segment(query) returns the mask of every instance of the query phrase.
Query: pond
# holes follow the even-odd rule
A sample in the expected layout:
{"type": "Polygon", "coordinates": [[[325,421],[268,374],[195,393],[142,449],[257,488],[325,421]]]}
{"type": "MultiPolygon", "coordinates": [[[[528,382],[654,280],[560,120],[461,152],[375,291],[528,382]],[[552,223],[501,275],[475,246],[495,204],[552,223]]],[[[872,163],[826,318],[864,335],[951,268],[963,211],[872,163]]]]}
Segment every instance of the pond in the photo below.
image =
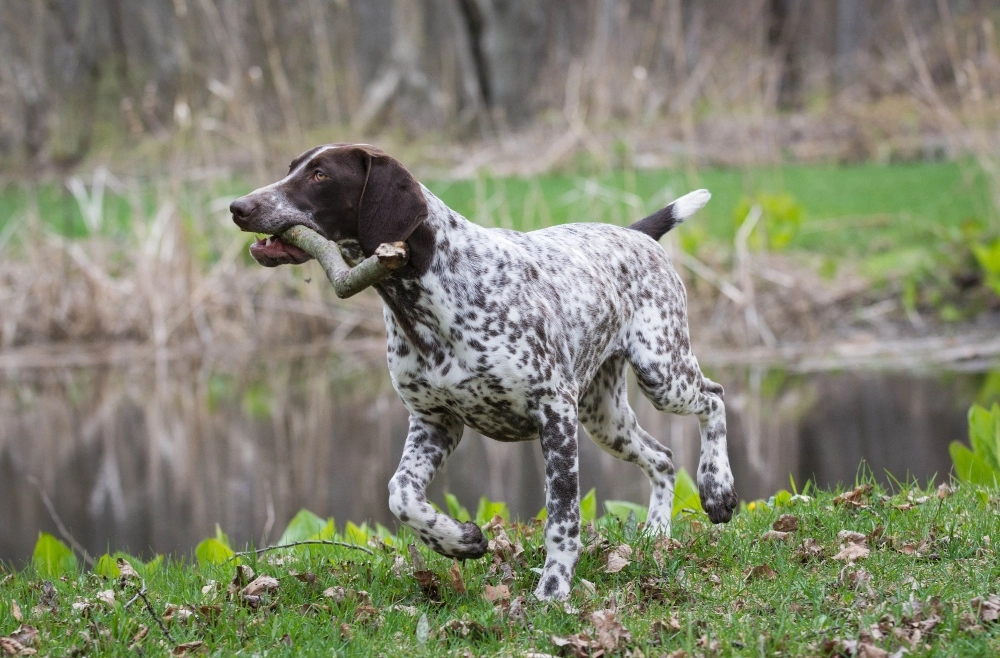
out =
{"type": "MultiPolygon", "coordinates": [[[[235,544],[273,542],[296,511],[303,507],[339,522],[366,520],[396,526],[387,504],[387,483],[400,457],[408,418],[389,381],[381,344],[344,353],[321,348],[291,356],[274,353],[224,354],[139,359],[125,363],[0,369],[0,560],[19,565],[29,558],[39,531],[58,532],[44,496],[72,534],[93,555],[120,548],[146,557],[160,552],[186,555],[219,524],[235,544]]],[[[726,388],[731,458],[740,499],[765,498],[794,479],[800,487],[809,479],[822,486],[853,483],[863,460],[879,480],[945,478],[950,466],[948,443],[966,439],[966,411],[988,377],[982,372],[843,372],[793,375],[782,370],[746,367],[708,370],[726,388]]],[[[510,444],[494,442],[470,431],[431,488],[431,499],[441,504],[447,490],[472,509],[481,495],[505,501],[521,519],[535,515],[543,504],[543,465],[538,443],[510,444]]],[[[646,504],[649,487],[638,468],[602,453],[581,431],[581,490],[597,489],[598,500],[624,499],[646,504]]],[[[674,451],[676,464],[694,472],[699,446],[697,419],[657,413],[640,394],[631,395],[642,426],[674,451]]]]}

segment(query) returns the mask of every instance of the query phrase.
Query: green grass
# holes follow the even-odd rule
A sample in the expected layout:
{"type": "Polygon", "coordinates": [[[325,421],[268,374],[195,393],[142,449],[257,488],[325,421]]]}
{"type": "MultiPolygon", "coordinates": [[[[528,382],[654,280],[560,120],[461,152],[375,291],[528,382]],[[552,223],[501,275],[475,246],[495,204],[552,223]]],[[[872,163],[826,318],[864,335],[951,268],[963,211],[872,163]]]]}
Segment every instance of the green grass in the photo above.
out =
{"type": "Polygon", "coordinates": [[[745,508],[729,525],[712,527],[693,517],[676,520],[672,542],[658,541],[608,516],[583,533],[588,549],[580,561],[570,605],[538,603],[531,596],[544,555],[538,524],[507,526],[511,541],[523,543],[523,560],[503,554],[459,565],[466,592],[458,593],[448,572],[453,563],[420,547],[427,569],[437,577],[436,596],[421,586],[410,559],[411,534],[404,532],[385,545],[373,540],[374,557],[349,548],[295,549],[299,553],[268,554],[248,562],[256,573],[276,577],[279,587],[251,604],[225,592],[236,571],[234,563],[198,566],[190,560],[169,559],[143,573],[152,609],[162,617],[170,604],[192,611],[186,623],[176,611],[168,625],[169,641],[139,601],[125,609],[136,588],[88,571],[50,580],[58,596],[45,600],[45,579],[31,567],[0,577],[0,637],[12,634],[21,624],[12,615],[15,600],[25,623],[39,630],[34,647],[43,655],[132,655],[129,646],[144,626],[149,632],[137,643],[144,655],[167,655],[181,643],[198,642],[212,655],[384,655],[391,656],[522,655],[529,651],[558,654],[553,638],[598,638],[596,612],[614,609],[614,618],[631,636],[617,639],[618,655],[664,655],[681,649],[689,655],[835,655],[859,639],[891,652],[905,647],[911,656],[985,656],[1000,653],[1000,626],[972,601],[997,593],[1000,569],[994,538],[1000,538],[997,491],[962,485],[954,494],[901,485],[889,495],[877,488],[857,494],[858,505],[834,503],[834,492],[815,492],[811,499],[781,497],[785,504],[773,508],[759,502],[745,508]],[[838,531],[862,532],[869,554],[851,565],[834,557],[842,548],[838,531]],[[799,526],[786,541],[765,541],[760,538],[782,514],[793,514],[799,526]],[[633,548],[629,564],[615,574],[605,571],[607,551],[623,544],[633,548]],[[487,588],[500,586],[506,565],[510,567],[509,600],[486,601],[487,588]],[[805,558],[800,548],[806,539],[815,539],[821,554],[805,558]],[[95,603],[99,591],[114,590],[114,603],[95,603]],[[511,613],[511,599],[523,607],[523,616],[511,613]],[[323,595],[330,588],[343,588],[343,597],[323,595]],[[74,612],[73,602],[93,604],[74,612]]]}
{"type": "MultiPolygon", "coordinates": [[[[698,186],[712,190],[713,199],[703,212],[677,232],[694,232],[728,244],[733,238],[737,221],[734,211],[745,197],[752,199],[762,193],[788,193],[804,212],[804,224],[789,247],[830,255],[863,258],[881,254],[888,248],[899,250],[932,247],[943,231],[968,219],[991,220],[996,212],[991,206],[983,173],[969,162],[938,162],[884,165],[792,165],[751,169],[705,169],[692,174],[671,170],[628,170],[593,176],[552,174],[530,179],[482,177],[474,180],[427,183],[431,190],[459,212],[480,223],[525,230],[571,221],[602,221],[623,224],[639,218],[698,186]]],[[[214,204],[215,213],[224,212],[225,201],[246,191],[251,186],[236,179],[205,183],[178,183],[157,187],[145,182],[141,199],[127,199],[110,192],[106,194],[103,231],[116,236],[133,232],[135,220],[154,215],[158,201],[170,200],[195,228],[215,233],[218,221],[207,227],[204,216],[214,204]]],[[[45,225],[66,236],[84,236],[88,231],[73,197],[54,184],[43,184],[30,193],[22,186],[10,184],[0,190],[0,234],[35,201],[45,225]]]]}

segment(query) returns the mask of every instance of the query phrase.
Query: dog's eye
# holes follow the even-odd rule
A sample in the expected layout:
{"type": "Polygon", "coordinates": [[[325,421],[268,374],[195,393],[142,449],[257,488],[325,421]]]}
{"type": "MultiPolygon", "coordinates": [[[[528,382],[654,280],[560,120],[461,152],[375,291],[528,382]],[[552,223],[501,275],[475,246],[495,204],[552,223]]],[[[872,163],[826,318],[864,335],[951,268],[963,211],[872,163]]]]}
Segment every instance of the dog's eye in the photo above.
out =
{"type": "Polygon", "coordinates": [[[327,178],[326,174],[321,171],[317,170],[318,171],[314,172],[313,177],[312,177],[314,181],[318,181],[323,180],[327,178]]]}

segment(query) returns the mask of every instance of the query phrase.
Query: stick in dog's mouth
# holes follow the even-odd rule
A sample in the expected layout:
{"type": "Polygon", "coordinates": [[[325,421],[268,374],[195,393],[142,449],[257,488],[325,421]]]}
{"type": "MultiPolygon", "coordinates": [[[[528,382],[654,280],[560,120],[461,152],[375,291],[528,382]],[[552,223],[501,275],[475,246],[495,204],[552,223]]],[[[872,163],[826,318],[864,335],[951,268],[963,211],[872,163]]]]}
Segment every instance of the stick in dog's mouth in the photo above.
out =
{"type": "Polygon", "coordinates": [[[276,239],[269,238],[261,241],[266,247],[274,248],[273,245],[284,245],[291,248],[287,250],[291,256],[295,251],[316,259],[320,263],[339,298],[347,298],[381,281],[406,264],[408,259],[408,250],[405,242],[383,243],[376,249],[374,254],[352,268],[346,263],[337,244],[325,238],[306,226],[296,225],[286,230],[276,239]]]}

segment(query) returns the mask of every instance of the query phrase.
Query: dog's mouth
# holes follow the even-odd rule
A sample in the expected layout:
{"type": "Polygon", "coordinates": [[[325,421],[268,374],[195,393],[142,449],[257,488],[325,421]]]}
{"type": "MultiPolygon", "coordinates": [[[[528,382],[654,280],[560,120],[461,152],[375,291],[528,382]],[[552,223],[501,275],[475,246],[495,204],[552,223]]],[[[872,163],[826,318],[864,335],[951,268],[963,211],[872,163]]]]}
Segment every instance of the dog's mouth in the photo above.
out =
{"type": "Polygon", "coordinates": [[[285,242],[278,237],[272,236],[259,237],[250,247],[250,253],[256,262],[263,266],[273,267],[285,264],[300,264],[312,259],[312,256],[300,248],[285,242]]]}

